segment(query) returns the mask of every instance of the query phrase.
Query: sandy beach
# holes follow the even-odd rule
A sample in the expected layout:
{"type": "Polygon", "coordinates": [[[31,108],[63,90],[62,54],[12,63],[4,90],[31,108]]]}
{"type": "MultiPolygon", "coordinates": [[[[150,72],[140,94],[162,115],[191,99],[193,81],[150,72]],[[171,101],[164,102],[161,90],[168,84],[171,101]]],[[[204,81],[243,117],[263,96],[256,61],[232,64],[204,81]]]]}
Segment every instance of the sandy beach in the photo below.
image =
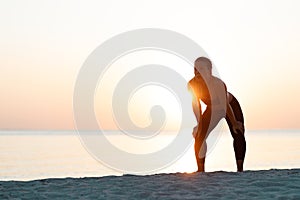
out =
{"type": "Polygon", "coordinates": [[[95,199],[300,199],[300,169],[280,170],[274,170],[248,171],[242,173],[226,172],[190,173],[158,174],[157,175],[139,176],[131,175],[83,178],[46,179],[31,181],[4,181],[0,182],[0,198],[3,199],[95,199]]]}

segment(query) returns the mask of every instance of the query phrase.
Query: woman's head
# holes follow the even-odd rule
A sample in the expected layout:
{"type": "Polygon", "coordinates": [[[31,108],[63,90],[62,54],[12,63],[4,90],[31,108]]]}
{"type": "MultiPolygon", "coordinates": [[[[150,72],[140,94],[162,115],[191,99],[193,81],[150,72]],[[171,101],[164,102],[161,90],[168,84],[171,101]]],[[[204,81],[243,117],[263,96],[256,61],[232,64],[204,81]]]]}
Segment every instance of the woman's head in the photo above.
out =
{"type": "Polygon", "coordinates": [[[194,71],[195,75],[196,75],[200,73],[202,75],[211,75],[212,73],[212,63],[209,58],[204,57],[200,57],[196,59],[194,63],[194,71]]]}

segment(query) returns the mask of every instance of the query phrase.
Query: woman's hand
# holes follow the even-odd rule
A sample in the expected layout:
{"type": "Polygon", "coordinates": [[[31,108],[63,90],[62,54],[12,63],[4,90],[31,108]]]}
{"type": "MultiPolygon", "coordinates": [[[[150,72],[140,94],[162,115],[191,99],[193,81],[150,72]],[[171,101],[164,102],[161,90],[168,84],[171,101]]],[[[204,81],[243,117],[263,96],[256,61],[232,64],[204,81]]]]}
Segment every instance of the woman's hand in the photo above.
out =
{"type": "Polygon", "coordinates": [[[196,138],[200,130],[199,130],[201,127],[202,126],[198,124],[198,125],[193,128],[193,137],[196,138]]]}
{"type": "Polygon", "coordinates": [[[196,138],[198,133],[198,130],[200,126],[198,125],[193,128],[193,133],[192,133],[194,138],[196,138]]]}

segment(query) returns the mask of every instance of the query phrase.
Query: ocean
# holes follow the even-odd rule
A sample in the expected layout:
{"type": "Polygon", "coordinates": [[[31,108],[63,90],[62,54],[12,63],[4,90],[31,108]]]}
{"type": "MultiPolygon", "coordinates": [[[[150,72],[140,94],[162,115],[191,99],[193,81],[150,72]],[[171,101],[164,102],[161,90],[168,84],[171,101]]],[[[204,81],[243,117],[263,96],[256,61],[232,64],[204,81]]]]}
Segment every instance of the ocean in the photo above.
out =
{"type": "MultiPolygon", "coordinates": [[[[116,176],[120,176],[128,173],[121,170],[111,168],[107,164],[97,160],[87,150],[82,143],[76,131],[0,131],[0,181],[26,181],[53,178],[65,178],[69,177],[74,178],[91,177],[116,176]]],[[[257,170],[286,169],[300,168],[300,131],[277,130],[263,131],[246,131],[247,149],[244,166],[244,170],[249,171],[257,170]]],[[[224,131],[218,136],[213,145],[213,148],[208,153],[206,163],[206,171],[210,172],[219,171],[223,171],[232,172],[236,171],[233,147],[232,146],[232,137],[228,131],[224,131]]],[[[181,157],[168,166],[149,172],[141,173],[141,175],[146,175],[166,173],[177,173],[192,172],[196,170],[196,166],[192,143],[181,157]]],[[[131,143],[126,140],[126,136],[114,131],[109,137],[111,142],[116,144],[122,150],[132,152],[141,149],[142,144],[135,149],[131,143]]],[[[170,141],[175,137],[171,135],[165,135],[161,137],[161,141],[165,141],[165,147],[169,138],[170,141]]],[[[156,143],[156,148],[160,148],[160,143],[156,143]]],[[[190,138],[191,133],[187,133],[190,138]]],[[[144,153],[151,150],[147,149],[144,153]]]]}

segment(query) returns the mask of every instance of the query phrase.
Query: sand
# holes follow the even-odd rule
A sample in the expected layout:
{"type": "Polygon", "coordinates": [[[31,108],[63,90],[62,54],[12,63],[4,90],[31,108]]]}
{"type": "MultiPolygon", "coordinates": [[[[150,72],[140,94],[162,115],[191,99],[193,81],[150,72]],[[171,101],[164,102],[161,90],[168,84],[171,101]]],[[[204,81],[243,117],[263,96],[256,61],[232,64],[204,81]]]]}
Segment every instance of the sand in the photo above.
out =
{"type": "Polygon", "coordinates": [[[300,199],[300,169],[273,170],[251,171],[246,171],[242,173],[230,172],[191,173],[191,174],[184,173],[162,174],[143,176],[130,175],[87,178],[74,178],[52,179],[47,179],[31,181],[0,181],[0,199],[300,199]]]}

